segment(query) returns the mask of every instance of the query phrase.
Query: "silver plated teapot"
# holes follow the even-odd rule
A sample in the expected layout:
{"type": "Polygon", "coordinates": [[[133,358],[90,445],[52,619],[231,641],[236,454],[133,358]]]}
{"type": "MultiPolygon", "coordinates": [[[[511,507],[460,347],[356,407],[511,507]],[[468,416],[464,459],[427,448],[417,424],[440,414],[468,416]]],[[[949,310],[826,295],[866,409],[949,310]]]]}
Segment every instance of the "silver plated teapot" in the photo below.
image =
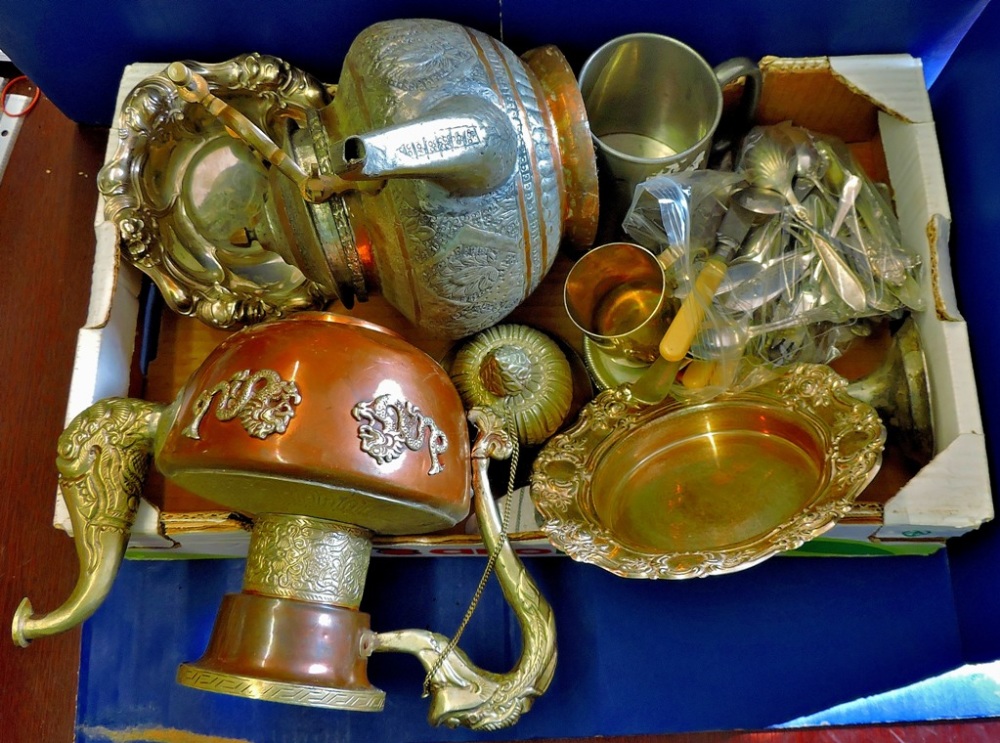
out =
{"type": "Polygon", "coordinates": [[[116,225],[123,255],[153,279],[172,308],[221,328],[340,300],[347,307],[377,291],[422,331],[456,339],[499,322],[536,288],[551,266],[562,238],[584,247],[593,241],[597,219],[597,168],[584,108],[571,68],[556,47],[541,47],[519,58],[497,40],[461,25],[435,20],[400,20],[376,24],[358,35],[345,58],[338,87],[326,86],[277,58],[252,53],[220,64],[176,63],[140,82],[122,105],[119,149],[99,176],[107,220],[116,225]]]}

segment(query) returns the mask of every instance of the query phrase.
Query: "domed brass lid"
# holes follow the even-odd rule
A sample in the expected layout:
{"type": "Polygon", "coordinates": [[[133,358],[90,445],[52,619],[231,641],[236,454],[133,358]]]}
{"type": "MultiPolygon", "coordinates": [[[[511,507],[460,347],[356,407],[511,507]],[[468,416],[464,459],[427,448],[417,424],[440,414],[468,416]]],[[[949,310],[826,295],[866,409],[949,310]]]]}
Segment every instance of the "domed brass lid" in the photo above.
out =
{"type": "Polygon", "coordinates": [[[502,416],[511,417],[516,427],[518,438],[526,444],[542,443],[557,430],[568,415],[573,397],[572,372],[568,361],[556,342],[540,331],[524,325],[506,324],[492,327],[478,334],[459,350],[451,369],[451,377],[467,408],[480,407],[492,408],[502,416]]]}

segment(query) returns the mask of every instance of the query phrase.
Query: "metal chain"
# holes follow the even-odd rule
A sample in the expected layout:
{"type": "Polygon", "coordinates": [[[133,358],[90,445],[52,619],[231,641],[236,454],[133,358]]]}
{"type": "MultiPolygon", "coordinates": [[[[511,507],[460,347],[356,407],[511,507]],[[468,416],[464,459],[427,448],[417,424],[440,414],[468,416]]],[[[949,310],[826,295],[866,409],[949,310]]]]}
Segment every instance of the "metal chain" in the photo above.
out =
{"type": "Polygon", "coordinates": [[[502,408],[506,431],[512,442],[511,464],[507,488],[506,500],[501,520],[501,529],[495,547],[491,552],[479,582],[468,607],[457,629],[445,648],[438,656],[432,667],[428,670],[423,683],[422,697],[427,697],[430,693],[432,679],[439,669],[448,655],[453,652],[476,609],[502,549],[508,540],[508,529],[514,490],[514,486],[519,457],[519,443],[515,424],[506,407],[502,408]]]}

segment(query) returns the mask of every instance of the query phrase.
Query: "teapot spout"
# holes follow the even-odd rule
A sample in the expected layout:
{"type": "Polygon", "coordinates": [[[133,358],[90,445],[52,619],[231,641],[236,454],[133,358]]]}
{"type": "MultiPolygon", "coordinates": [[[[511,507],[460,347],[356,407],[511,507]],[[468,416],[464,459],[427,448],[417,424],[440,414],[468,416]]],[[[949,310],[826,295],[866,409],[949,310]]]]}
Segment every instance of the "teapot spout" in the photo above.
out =
{"type": "Polygon", "coordinates": [[[454,194],[473,195],[489,192],[504,183],[513,173],[517,158],[517,135],[509,118],[498,106],[486,98],[470,95],[456,95],[439,102],[421,117],[376,131],[349,136],[331,145],[334,173],[346,181],[377,181],[393,178],[417,178],[435,181],[454,194]]]}
{"type": "Polygon", "coordinates": [[[11,635],[15,644],[25,648],[32,639],[61,633],[81,623],[94,613],[109,592],[122,560],[136,513],[156,429],[164,406],[133,399],[111,399],[98,402],[75,418],[59,438],[57,466],[60,473],[60,485],[69,509],[80,566],[79,578],[69,598],[53,612],[34,617],[31,602],[25,597],[15,612],[11,635]]]}
{"type": "Polygon", "coordinates": [[[17,646],[27,647],[33,639],[59,634],[72,628],[89,618],[99,607],[109,592],[121,562],[129,538],[120,531],[108,531],[96,533],[94,527],[84,527],[84,537],[76,537],[79,557],[81,542],[86,542],[88,548],[103,556],[93,570],[81,564],[81,571],[70,597],[57,609],[44,615],[34,616],[34,610],[30,600],[26,597],[22,599],[15,612],[12,627],[12,639],[17,646]]]}

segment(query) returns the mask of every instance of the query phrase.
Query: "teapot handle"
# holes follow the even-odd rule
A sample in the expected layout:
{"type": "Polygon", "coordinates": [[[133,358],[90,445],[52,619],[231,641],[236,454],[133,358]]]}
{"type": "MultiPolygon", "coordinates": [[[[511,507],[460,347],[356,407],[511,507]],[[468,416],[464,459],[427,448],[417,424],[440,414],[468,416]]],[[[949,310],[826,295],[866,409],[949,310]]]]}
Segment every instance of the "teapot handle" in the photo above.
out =
{"type": "Polygon", "coordinates": [[[429,683],[431,699],[429,719],[432,724],[486,730],[500,729],[514,724],[550,684],[556,663],[556,634],[553,612],[510,544],[502,535],[500,516],[490,489],[487,473],[490,458],[505,459],[511,455],[512,443],[499,416],[491,411],[475,408],[468,416],[480,431],[472,450],[475,510],[485,546],[491,553],[502,540],[495,567],[505,599],[516,614],[522,633],[522,653],[514,668],[506,674],[488,672],[474,665],[464,652],[456,648],[441,661],[440,656],[450,645],[449,638],[437,633],[419,629],[409,629],[375,634],[372,650],[379,652],[405,652],[416,656],[427,671],[434,670],[429,683]]]}
{"type": "Polygon", "coordinates": [[[234,136],[243,141],[296,185],[305,200],[312,203],[320,203],[328,200],[338,193],[353,188],[337,176],[305,172],[298,163],[267,134],[248,117],[212,93],[206,79],[182,62],[173,62],[167,68],[166,75],[177,88],[178,95],[186,102],[200,104],[212,115],[221,121],[234,136]]]}
{"type": "Polygon", "coordinates": [[[61,633],[83,622],[95,612],[109,592],[125,552],[148,467],[156,430],[165,406],[136,399],[109,398],[96,403],[77,416],[59,437],[57,465],[60,474],[59,484],[69,510],[81,572],[70,597],[57,609],[47,615],[34,616],[31,602],[25,597],[15,612],[11,633],[15,644],[25,648],[32,639],[61,633]]]}

